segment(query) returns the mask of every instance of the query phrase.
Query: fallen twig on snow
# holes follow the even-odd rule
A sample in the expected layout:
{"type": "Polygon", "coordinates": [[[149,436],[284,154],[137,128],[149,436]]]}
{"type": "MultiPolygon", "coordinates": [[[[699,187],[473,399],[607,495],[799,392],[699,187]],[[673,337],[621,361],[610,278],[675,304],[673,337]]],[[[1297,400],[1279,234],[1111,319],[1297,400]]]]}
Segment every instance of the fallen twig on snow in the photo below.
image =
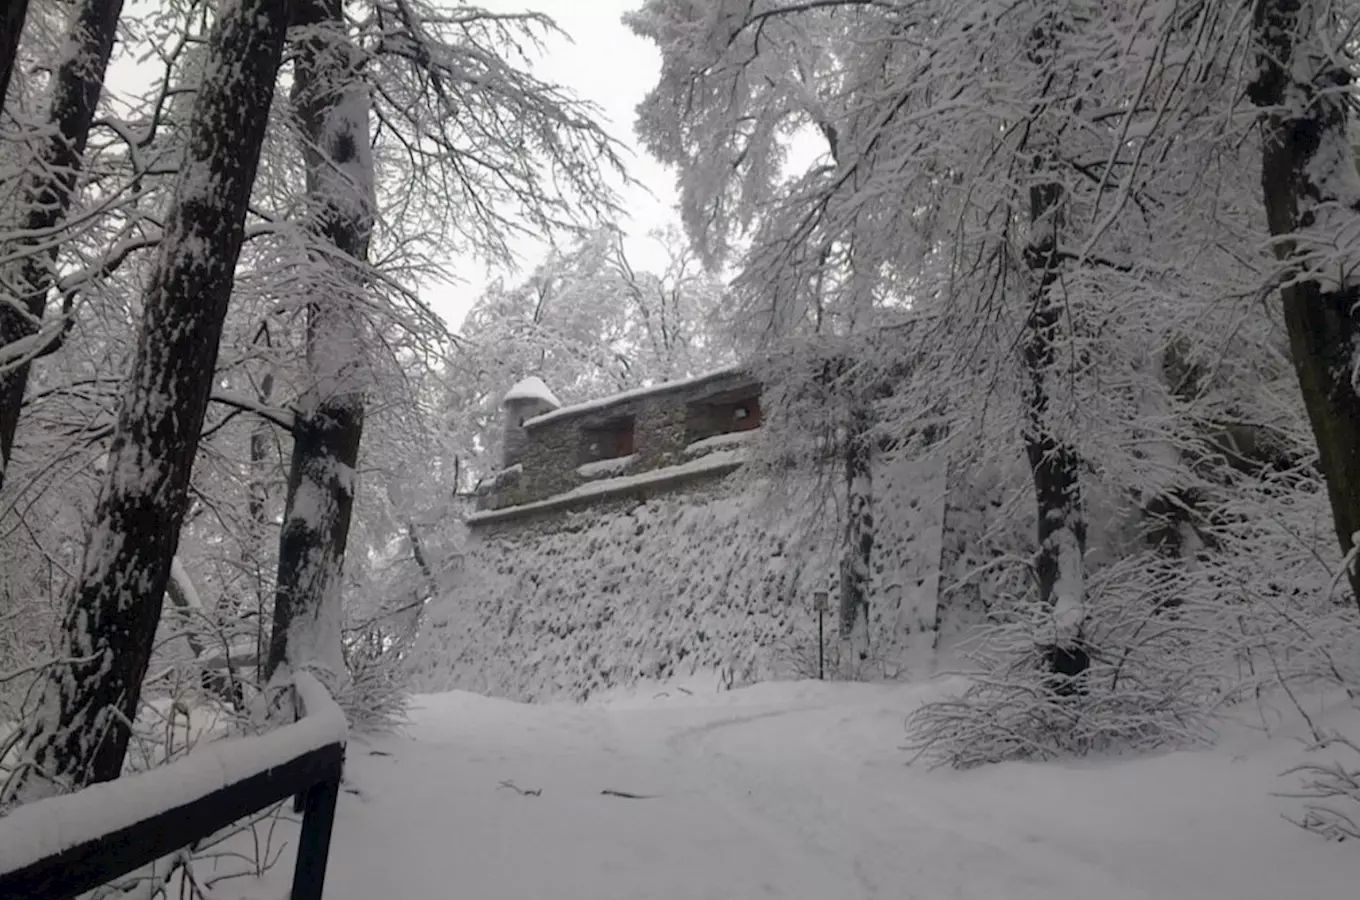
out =
{"type": "MultiPolygon", "coordinates": [[[[677,687],[676,690],[689,696],[693,696],[693,692],[683,687],[677,687]]],[[[663,691],[654,695],[653,699],[657,699],[669,696],[669,692],[663,691]]]]}
{"type": "Polygon", "coordinates": [[[519,787],[509,780],[504,780],[499,783],[500,787],[512,789],[522,796],[539,796],[543,793],[541,788],[533,789],[524,789],[519,787]]]}
{"type": "Polygon", "coordinates": [[[644,795],[610,789],[604,789],[599,792],[603,795],[612,796],[629,799],[653,799],[659,795],[644,795]]]}

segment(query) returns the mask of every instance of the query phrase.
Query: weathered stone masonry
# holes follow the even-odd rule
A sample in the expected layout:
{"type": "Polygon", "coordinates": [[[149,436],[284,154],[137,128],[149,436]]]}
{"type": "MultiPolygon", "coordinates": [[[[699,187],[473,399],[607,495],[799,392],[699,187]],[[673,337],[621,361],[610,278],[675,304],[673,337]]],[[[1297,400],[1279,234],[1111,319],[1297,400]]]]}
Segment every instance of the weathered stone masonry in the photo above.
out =
{"type": "MultiPolygon", "coordinates": [[[[506,510],[538,503],[602,479],[646,473],[682,465],[704,454],[704,448],[692,445],[722,434],[751,430],[760,425],[760,383],[740,370],[725,370],[700,377],[633,391],[559,410],[540,398],[507,400],[504,468],[481,493],[478,506],[483,511],[506,510]],[[546,410],[519,422],[524,409],[546,410]]],[[[675,483],[714,477],[735,469],[735,466],[676,473],[675,483]]],[[[597,494],[577,504],[565,501],[564,506],[598,503],[604,496],[597,494]]],[[[503,517],[475,516],[469,523],[500,521],[503,517]]],[[[654,480],[649,487],[654,491],[666,486],[654,480]]]]}
{"type": "MultiPolygon", "coordinates": [[[[838,484],[795,477],[780,491],[765,491],[762,479],[728,478],[746,460],[748,435],[762,426],[761,383],[747,373],[733,369],[562,408],[543,381],[526,378],[505,397],[502,470],[481,485],[476,512],[466,518],[471,534],[446,594],[431,608],[411,668],[421,691],[467,689],[522,699],[583,698],[611,686],[702,671],[726,672],[740,681],[793,675],[815,641],[814,591],[830,591],[835,608],[842,510],[838,484]]],[[[874,459],[876,537],[867,629],[872,662],[851,663],[888,671],[932,639],[937,623],[946,493],[945,472],[937,460],[913,459],[886,450],[874,459]]]]}

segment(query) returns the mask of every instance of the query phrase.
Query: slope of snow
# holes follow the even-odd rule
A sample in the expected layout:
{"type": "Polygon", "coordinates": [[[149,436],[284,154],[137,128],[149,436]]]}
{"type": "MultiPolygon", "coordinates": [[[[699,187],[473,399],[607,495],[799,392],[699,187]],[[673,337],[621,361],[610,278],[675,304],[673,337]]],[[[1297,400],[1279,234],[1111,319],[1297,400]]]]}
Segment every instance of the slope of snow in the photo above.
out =
{"type": "MultiPolygon", "coordinates": [[[[817,658],[811,592],[835,588],[841,530],[837,498],[814,505],[819,486],[809,484],[790,502],[775,502],[737,475],[722,481],[621,506],[596,506],[560,515],[549,524],[472,532],[463,562],[446,591],[430,604],[409,667],[419,691],[465,689],[518,699],[585,698],[612,687],[697,673],[719,673],[735,684],[808,672],[817,658]]],[[[892,460],[881,464],[876,483],[883,490],[874,578],[881,601],[870,610],[876,649],[888,658],[897,655],[909,636],[934,626],[944,477],[938,465],[892,460]]],[[[741,450],[718,450],[672,468],[591,482],[563,496],[602,495],[626,484],[644,485],[663,473],[723,465],[740,458],[741,450]]],[[[470,522],[507,514],[498,510],[475,514],[470,522]]],[[[835,641],[835,614],[827,619],[827,638],[835,641]]],[[[547,508],[558,498],[518,510],[547,508]]]]}
{"type": "MultiPolygon", "coordinates": [[[[528,706],[461,693],[418,698],[409,732],[365,746],[352,742],[347,790],[342,792],[326,887],[327,900],[471,898],[475,900],[741,900],[763,896],[788,900],[1060,900],[1333,900],[1354,895],[1360,876],[1360,856],[1350,844],[1325,843],[1283,820],[1296,802],[1273,795],[1292,787],[1279,773],[1301,759],[1298,722],[1277,723],[1273,738],[1260,733],[1248,708],[1217,750],[1065,765],[1012,764],[959,773],[904,765],[902,719],[938,686],[793,682],[718,693],[666,684],[608,704],[528,706]]],[[[290,850],[265,884],[234,887],[223,900],[274,898],[288,882],[290,850]]],[[[1360,731],[1360,714],[1352,708],[1318,716],[1327,725],[1360,731]]]]}

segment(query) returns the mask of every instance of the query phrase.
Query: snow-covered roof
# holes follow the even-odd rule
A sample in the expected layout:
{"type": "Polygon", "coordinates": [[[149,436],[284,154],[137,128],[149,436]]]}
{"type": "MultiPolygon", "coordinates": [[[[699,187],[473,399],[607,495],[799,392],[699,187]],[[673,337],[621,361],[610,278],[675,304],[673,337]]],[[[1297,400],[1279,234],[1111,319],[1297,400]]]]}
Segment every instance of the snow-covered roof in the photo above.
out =
{"type": "Polygon", "coordinates": [[[538,376],[528,376],[512,386],[502,399],[502,404],[523,400],[540,400],[549,404],[555,409],[559,408],[563,405],[543,381],[538,376]]]}
{"type": "Polygon", "coordinates": [[[624,402],[688,387],[693,387],[708,381],[744,373],[746,369],[740,365],[732,365],[704,373],[696,376],[634,389],[565,407],[537,415],[526,422],[526,426],[533,426],[583,413],[605,409],[624,402]]]}

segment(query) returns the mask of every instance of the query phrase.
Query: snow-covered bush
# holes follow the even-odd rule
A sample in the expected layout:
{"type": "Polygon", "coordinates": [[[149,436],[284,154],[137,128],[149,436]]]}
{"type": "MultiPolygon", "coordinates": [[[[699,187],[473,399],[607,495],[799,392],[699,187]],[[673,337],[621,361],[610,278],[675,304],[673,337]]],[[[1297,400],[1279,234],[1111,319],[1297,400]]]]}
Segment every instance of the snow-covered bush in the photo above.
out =
{"type": "Polygon", "coordinates": [[[1064,667],[1048,657],[1053,627],[1050,613],[1027,596],[995,613],[1002,621],[982,631],[964,653],[975,664],[964,694],[923,705],[908,719],[909,747],[928,762],[962,768],[1015,759],[1047,759],[1096,753],[1146,750],[1194,743],[1210,737],[1212,715],[1236,690],[1223,665],[1237,641],[1226,624],[1222,606],[1194,589],[1193,581],[1164,559],[1148,554],[1123,559],[1094,574],[1080,647],[1089,657],[1089,667],[1074,677],[1054,673],[1064,667]]]}
{"type": "Polygon", "coordinates": [[[366,644],[351,645],[347,654],[349,677],[340,689],[336,698],[354,732],[375,734],[390,732],[405,723],[410,696],[399,650],[396,646],[376,647],[366,644]]]}
{"type": "Polygon", "coordinates": [[[772,667],[777,677],[792,679],[817,679],[821,674],[826,680],[847,681],[874,681],[898,679],[903,671],[902,660],[895,655],[885,655],[872,647],[862,650],[836,635],[834,621],[828,616],[829,625],[825,628],[820,660],[816,629],[799,626],[795,633],[777,643],[774,649],[772,667]]]}
{"type": "MultiPolygon", "coordinates": [[[[1113,548],[1102,565],[1092,566],[1090,599],[1082,631],[1082,647],[1090,655],[1090,668],[1071,684],[1064,684],[1041,654],[1052,643],[1050,614],[1026,593],[1007,603],[991,597],[991,626],[968,643],[973,685],[961,695],[921,708],[908,723],[912,747],[927,760],[963,767],[1008,759],[1051,758],[1097,752],[1137,751],[1198,741],[1210,735],[1214,716],[1224,705],[1250,697],[1257,702],[1290,702],[1297,690],[1327,688],[1360,689],[1360,613],[1344,596],[1339,556],[1329,532],[1325,490],[1306,460],[1292,469],[1223,470],[1219,461],[1201,458],[1197,501],[1176,511],[1182,538],[1177,551],[1131,553],[1128,545],[1113,548]]],[[[1325,791],[1336,787],[1334,773],[1319,783],[1313,788],[1325,791]]]]}
{"type": "Polygon", "coordinates": [[[1333,840],[1360,839],[1360,743],[1342,735],[1333,733],[1322,737],[1309,751],[1320,752],[1335,748],[1343,750],[1347,763],[1338,758],[1325,762],[1307,762],[1291,769],[1284,774],[1302,776],[1302,783],[1296,790],[1283,795],[1303,800],[1303,814],[1290,820],[1303,828],[1333,840]]]}

